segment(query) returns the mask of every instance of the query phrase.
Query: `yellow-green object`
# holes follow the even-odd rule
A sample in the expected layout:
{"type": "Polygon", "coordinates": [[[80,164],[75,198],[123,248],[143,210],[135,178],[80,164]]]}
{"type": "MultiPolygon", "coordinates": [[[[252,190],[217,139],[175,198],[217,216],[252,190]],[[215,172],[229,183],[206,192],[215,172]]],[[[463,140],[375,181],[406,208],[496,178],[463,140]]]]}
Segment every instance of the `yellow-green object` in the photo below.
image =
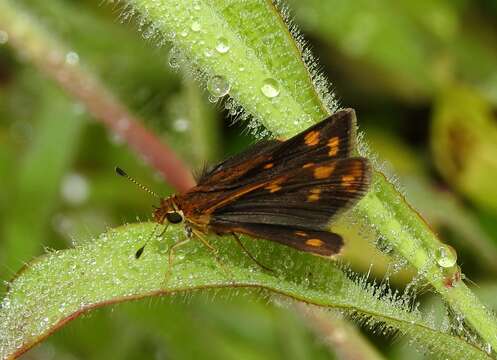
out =
{"type": "Polygon", "coordinates": [[[495,191],[495,180],[497,176],[497,128],[490,104],[469,89],[456,87],[448,90],[440,97],[434,111],[431,135],[431,145],[437,169],[452,187],[463,194],[478,206],[494,212],[497,212],[497,195],[495,191]]]}

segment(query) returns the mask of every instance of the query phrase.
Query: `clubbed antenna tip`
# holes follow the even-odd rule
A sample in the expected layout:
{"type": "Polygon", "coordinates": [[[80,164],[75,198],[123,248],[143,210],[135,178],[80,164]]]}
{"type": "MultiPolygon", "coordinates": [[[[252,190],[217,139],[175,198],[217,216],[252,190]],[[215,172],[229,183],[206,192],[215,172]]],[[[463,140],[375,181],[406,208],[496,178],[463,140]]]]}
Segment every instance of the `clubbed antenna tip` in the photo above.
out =
{"type": "Polygon", "coordinates": [[[159,195],[158,195],[154,192],[131,177],[122,169],[120,167],[116,166],[115,169],[115,171],[118,175],[123,177],[127,179],[133,183],[146,192],[150,194],[155,197],[160,199],[159,195]]]}
{"type": "Polygon", "coordinates": [[[127,177],[128,176],[126,172],[124,170],[119,167],[115,167],[115,170],[117,174],[123,177],[127,177]]]}

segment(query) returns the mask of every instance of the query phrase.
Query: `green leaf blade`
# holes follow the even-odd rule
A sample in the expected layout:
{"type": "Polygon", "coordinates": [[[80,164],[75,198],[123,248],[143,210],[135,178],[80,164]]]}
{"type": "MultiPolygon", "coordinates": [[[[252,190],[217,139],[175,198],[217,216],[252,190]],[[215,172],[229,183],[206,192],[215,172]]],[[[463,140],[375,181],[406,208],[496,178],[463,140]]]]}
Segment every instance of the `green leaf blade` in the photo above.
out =
{"type": "Polygon", "coordinates": [[[294,251],[283,246],[261,241],[245,241],[250,250],[263,261],[274,260],[270,265],[276,270],[277,276],[263,272],[251,262],[235,243],[226,237],[209,239],[219,250],[221,266],[213,255],[198,241],[193,241],[178,250],[175,254],[171,276],[166,278],[168,267],[167,249],[174,243],[184,239],[184,232],[181,226],[169,228],[163,239],[150,241],[141,258],[135,259],[135,253],[155,229],[155,224],[147,223],[126,226],[110,230],[96,240],[72,249],[58,251],[45,255],[26,267],[13,281],[0,309],[0,358],[8,358],[23,353],[72,319],[93,308],[109,304],[146,297],[199,289],[220,287],[264,289],[312,304],[338,309],[346,314],[364,317],[371,324],[384,324],[384,329],[398,329],[412,334],[414,339],[431,348],[436,333],[436,343],[444,354],[452,358],[457,358],[454,349],[462,349],[473,358],[485,358],[484,353],[462,340],[441,332],[429,324],[418,311],[408,311],[408,306],[402,299],[381,295],[382,289],[367,284],[363,281],[353,281],[327,260],[294,251]]]}

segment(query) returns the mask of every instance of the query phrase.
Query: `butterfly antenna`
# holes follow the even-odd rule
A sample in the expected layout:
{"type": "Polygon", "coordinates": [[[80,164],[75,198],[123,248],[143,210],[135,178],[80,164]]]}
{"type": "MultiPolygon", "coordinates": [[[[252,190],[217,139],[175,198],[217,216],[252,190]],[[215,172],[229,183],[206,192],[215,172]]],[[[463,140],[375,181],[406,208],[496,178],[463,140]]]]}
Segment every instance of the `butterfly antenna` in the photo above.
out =
{"type": "Polygon", "coordinates": [[[145,186],[127,174],[124,170],[119,167],[116,167],[115,170],[118,175],[123,177],[127,179],[133,183],[141,189],[146,192],[155,197],[160,199],[161,197],[156,193],[145,186]]]}
{"type": "MultiPolygon", "coordinates": [[[[139,259],[143,253],[145,248],[150,241],[155,235],[157,230],[160,225],[161,224],[156,224],[152,232],[143,245],[136,251],[135,256],[136,259],[139,259]]],[[[161,237],[165,232],[167,229],[168,225],[166,225],[165,229],[156,237],[161,237]]]]}

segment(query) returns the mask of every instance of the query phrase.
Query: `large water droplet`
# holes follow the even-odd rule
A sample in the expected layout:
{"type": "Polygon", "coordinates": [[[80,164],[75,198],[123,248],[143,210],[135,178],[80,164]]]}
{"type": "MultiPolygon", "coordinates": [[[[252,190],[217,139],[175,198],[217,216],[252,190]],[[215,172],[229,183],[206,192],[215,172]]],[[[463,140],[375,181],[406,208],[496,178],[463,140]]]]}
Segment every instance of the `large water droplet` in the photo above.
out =
{"type": "Polygon", "coordinates": [[[66,64],[71,65],[77,65],[79,62],[79,56],[76,52],[72,51],[66,54],[65,59],[66,64]]]}
{"type": "Polygon", "coordinates": [[[448,268],[452,267],[456,264],[457,260],[457,253],[454,248],[448,245],[444,244],[437,249],[435,256],[436,256],[436,260],[439,266],[444,268],[448,268]]]}
{"type": "Polygon", "coordinates": [[[277,81],[271,78],[266,78],[268,79],[265,79],[261,88],[262,93],[267,97],[269,98],[273,98],[278,96],[280,92],[279,85],[277,81]]]}
{"type": "Polygon", "coordinates": [[[217,51],[222,54],[226,53],[229,51],[230,47],[226,38],[222,37],[221,37],[217,39],[216,49],[217,51]]]}
{"type": "Polygon", "coordinates": [[[230,88],[230,84],[224,77],[217,75],[209,79],[207,83],[207,88],[210,94],[215,97],[219,98],[224,96],[229,93],[230,88]]]}
{"type": "Polygon", "coordinates": [[[69,203],[73,205],[79,205],[85,202],[88,197],[89,193],[89,186],[86,178],[79,174],[75,173],[72,173],[65,176],[62,182],[61,191],[62,197],[69,203]]]}
{"type": "Polygon", "coordinates": [[[2,30],[0,30],[0,45],[6,44],[8,42],[9,38],[9,36],[7,32],[2,30]]]}

